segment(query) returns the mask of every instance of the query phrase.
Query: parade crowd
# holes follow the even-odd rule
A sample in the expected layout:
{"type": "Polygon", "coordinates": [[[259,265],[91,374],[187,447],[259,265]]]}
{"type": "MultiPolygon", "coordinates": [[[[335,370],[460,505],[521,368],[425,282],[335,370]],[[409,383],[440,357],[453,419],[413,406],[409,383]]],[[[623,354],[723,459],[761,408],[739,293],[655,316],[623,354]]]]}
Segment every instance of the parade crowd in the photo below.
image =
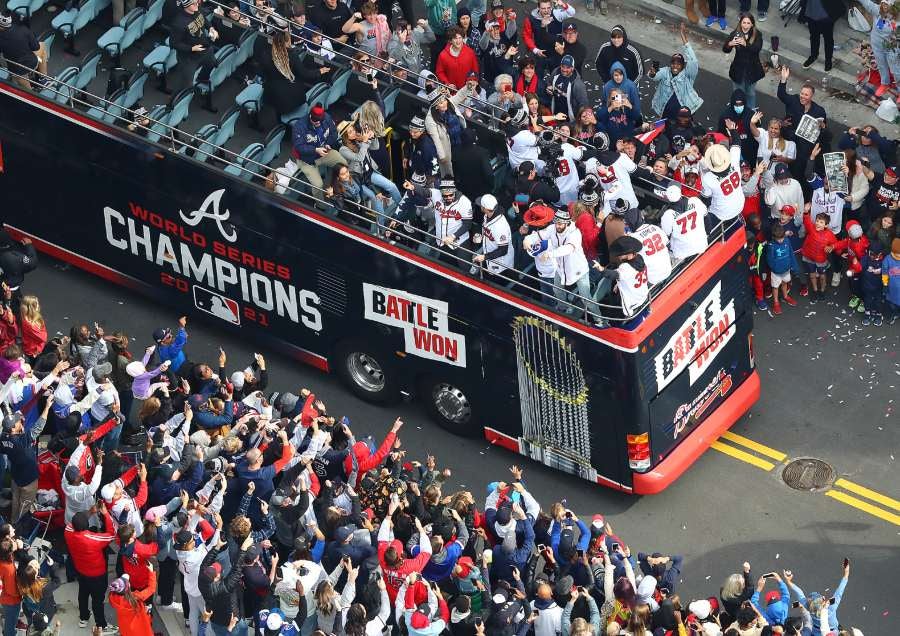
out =
{"type": "MultiPolygon", "coordinates": [[[[410,457],[402,444],[403,423],[351,422],[338,405],[326,405],[311,388],[277,386],[260,354],[249,360],[196,360],[185,316],[149,334],[128,334],[128,325],[65,325],[66,337],[51,337],[37,297],[23,293],[24,275],[38,263],[34,247],[1,234],[2,302],[0,317],[0,400],[4,409],[0,450],[10,489],[0,506],[11,522],[0,527],[0,608],[4,635],[52,633],[53,589],[65,580],[77,581],[80,625],[103,634],[152,635],[154,614],[180,612],[191,634],[338,635],[412,634],[565,635],[861,635],[837,616],[852,565],[835,563],[836,586],[828,597],[801,589],[801,571],[756,572],[745,562],[706,598],[681,598],[682,556],[629,545],[600,513],[577,514],[558,501],[536,501],[519,466],[472,491],[450,488],[449,457],[410,457]],[[62,539],[47,550],[34,540],[33,517],[56,508],[62,539]]],[[[839,298],[867,325],[894,324],[900,311],[897,144],[871,125],[834,134],[812,84],[792,85],[788,67],[768,70],[760,58],[763,36],[748,5],[725,44],[734,89],[713,130],[699,124],[698,60],[684,26],[677,49],[668,60],[646,60],[621,25],[614,25],[587,70],[588,48],[579,38],[575,6],[556,0],[512,7],[499,0],[425,0],[425,18],[410,3],[310,0],[309,4],[172,0],[163,15],[182,66],[171,86],[215,69],[214,49],[253,28],[262,31],[251,61],[266,89],[266,106],[281,116],[303,103],[309,86],[350,67],[346,100],[326,107],[318,102],[291,124],[291,161],[265,176],[268,187],[285,194],[300,182],[328,209],[394,243],[415,245],[424,232],[439,259],[497,282],[526,284],[540,301],[599,326],[640,321],[654,285],[662,285],[682,262],[705,253],[711,240],[745,234],[752,294],[760,311],[839,298]],[[780,73],[778,113],[757,109],[755,85],[767,72],[780,73]],[[384,133],[388,125],[407,137],[398,170],[384,133]],[[589,97],[584,76],[603,85],[597,105],[589,97]],[[397,86],[403,90],[389,114],[384,96],[397,86]],[[642,105],[638,85],[649,86],[652,98],[642,105]]],[[[0,20],[0,52],[36,69],[39,45],[5,12],[0,20]]],[[[878,13],[871,36],[887,91],[896,56],[883,49],[891,4],[862,3],[878,13]]],[[[832,10],[826,0],[807,0],[808,19],[832,10]]],[[[710,16],[725,30],[724,0],[710,16]]],[[[802,583],[827,590],[834,580],[802,583]]]]}

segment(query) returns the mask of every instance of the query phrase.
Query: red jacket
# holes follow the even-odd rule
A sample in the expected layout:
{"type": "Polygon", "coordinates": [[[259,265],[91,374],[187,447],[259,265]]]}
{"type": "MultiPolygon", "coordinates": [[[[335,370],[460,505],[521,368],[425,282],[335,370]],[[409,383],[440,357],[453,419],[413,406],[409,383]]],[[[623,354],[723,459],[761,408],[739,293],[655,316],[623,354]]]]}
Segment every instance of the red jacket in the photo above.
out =
{"type": "MultiPolygon", "coordinates": [[[[361,441],[356,442],[352,450],[357,460],[358,470],[357,483],[353,486],[358,488],[363,475],[368,471],[378,466],[385,458],[391,450],[396,438],[396,434],[392,431],[390,431],[378,449],[372,454],[366,443],[361,441]]],[[[344,462],[345,475],[349,476],[352,471],[352,462],[349,453],[344,462]]]]}
{"type": "Polygon", "coordinates": [[[814,221],[811,220],[809,213],[805,213],[803,217],[804,226],[806,230],[807,234],[801,250],[801,255],[816,263],[828,262],[829,254],[824,250],[828,245],[833,247],[837,242],[836,237],[830,229],[826,228],[820,231],[816,229],[814,221]]]}
{"type": "MultiPolygon", "coordinates": [[[[122,562],[123,568],[125,573],[129,574],[130,580],[130,584],[133,590],[145,590],[150,584],[150,571],[147,566],[148,560],[159,552],[159,546],[155,543],[144,543],[137,540],[132,543],[133,551],[128,557],[123,555],[122,562]]],[[[117,541],[119,544],[121,553],[121,544],[117,541]]]]}
{"type": "Polygon", "coordinates": [[[64,537],[76,571],[86,577],[97,577],[105,574],[108,568],[105,548],[117,537],[113,532],[112,521],[107,511],[105,515],[105,526],[107,531],[102,533],[87,531],[75,531],[70,523],[65,526],[64,537]]]}
{"type": "Polygon", "coordinates": [[[467,76],[470,71],[479,72],[478,60],[474,51],[468,46],[464,44],[458,56],[454,56],[450,52],[449,43],[439,55],[435,70],[436,75],[441,82],[447,84],[453,84],[458,89],[464,87],[467,80],[467,76]]]}
{"type": "Polygon", "coordinates": [[[7,308],[0,317],[0,351],[4,350],[11,344],[15,344],[18,333],[18,326],[16,320],[15,315],[11,309],[7,308]]]}
{"type": "Polygon", "coordinates": [[[25,354],[29,356],[36,357],[43,349],[48,339],[47,329],[45,324],[38,326],[26,319],[22,319],[21,326],[22,338],[23,342],[22,347],[25,354]]]}
{"type": "Polygon", "coordinates": [[[870,242],[864,233],[859,239],[853,239],[849,237],[849,233],[851,226],[860,224],[856,221],[852,220],[845,225],[846,230],[848,234],[848,238],[836,241],[834,248],[843,257],[847,259],[848,275],[854,276],[860,273],[862,270],[860,259],[865,255],[868,250],[870,242]]]}
{"type": "Polygon", "coordinates": [[[420,573],[428,563],[432,555],[430,552],[421,552],[413,558],[403,558],[398,568],[391,568],[386,565],[384,554],[388,547],[393,546],[399,554],[403,555],[403,544],[398,540],[388,541],[378,541],[378,559],[381,566],[388,594],[393,608],[400,588],[408,576],[413,573],[420,573]]]}
{"type": "MultiPolygon", "coordinates": [[[[588,213],[583,213],[576,218],[575,223],[576,228],[580,231],[582,238],[582,245],[585,256],[589,263],[596,259],[598,255],[598,248],[601,231],[592,215],[588,213]]],[[[572,211],[572,205],[570,205],[570,214],[572,211]]]]}

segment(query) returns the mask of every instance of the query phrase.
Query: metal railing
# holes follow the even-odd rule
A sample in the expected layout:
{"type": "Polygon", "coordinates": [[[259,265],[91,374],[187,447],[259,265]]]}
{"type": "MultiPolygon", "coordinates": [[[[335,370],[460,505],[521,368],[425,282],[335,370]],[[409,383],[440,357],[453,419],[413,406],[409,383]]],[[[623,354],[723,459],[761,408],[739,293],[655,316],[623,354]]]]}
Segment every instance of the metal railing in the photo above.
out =
{"type": "MultiPolygon", "coordinates": [[[[19,74],[8,66],[22,66],[7,60],[9,75],[24,81],[37,77],[43,81],[40,91],[50,90],[56,95],[67,97],[65,101],[73,108],[77,106],[96,110],[148,132],[154,127],[162,127],[166,132],[171,152],[187,149],[205,154],[214,155],[218,161],[253,176],[271,176],[277,170],[192,134],[170,126],[164,121],[148,117],[149,113],[140,116],[148,122],[142,123],[135,119],[135,110],[117,106],[118,112],[111,112],[109,108],[114,102],[23,66],[24,72],[19,74]]],[[[630,316],[622,317],[620,306],[597,302],[523,271],[511,268],[518,278],[501,273],[491,273],[491,278],[505,280],[504,288],[516,290],[527,301],[536,294],[539,298],[550,300],[553,305],[570,308],[577,320],[580,316],[588,324],[597,318],[607,323],[625,323],[647,309],[651,303],[697,256],[679,263],[665,283],[654,286],[646,302],[630,316]],[[558,292],[551,295],[540,290],[542,285],[558,292]],[[591,307],[597,307],[597,312],[592,312],[591,307]]],[[[279,186],[317,207],[333,210],[335,206],[328,198],[325,188],[319,188],[297,178],[298,171],[288,177],[288,184],[279,186]]],[[[357,211],[343,210],[351,218],[385,231],[399,232],[378,221],[379,215],[376,211],[361,204],[349,201],[357,211]]],[[[416,236],[405,234],[404,239],[412,242],[427,256],[438,249],[434,234],[413,227],[416,236]]],[[[445,251],[460,267],[461,273],[466,274],[473,265],[472,258],[479,253],[459,245],[455,251],[466,257],[445,251]]],[[[727,229],[721,221],[710,233],[711,243],[714,235],[724,241],[727,229]]],[[[483,278],[484,264],[478,267],[479,278],[483,278]]],[[[391,219],[390,215],[384,214],[385,219],[391,219]]]]}

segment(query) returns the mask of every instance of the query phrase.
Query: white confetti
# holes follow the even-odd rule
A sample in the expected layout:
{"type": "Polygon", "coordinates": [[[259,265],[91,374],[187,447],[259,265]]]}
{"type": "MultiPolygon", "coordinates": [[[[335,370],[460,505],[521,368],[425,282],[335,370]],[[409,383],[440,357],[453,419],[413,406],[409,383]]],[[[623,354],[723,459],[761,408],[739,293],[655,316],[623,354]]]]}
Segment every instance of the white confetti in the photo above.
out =
{"type": "Polygon", "coordinates": [[[776,561],[777,560],[780,559],[780,553],[777,553],[775,556],[776,561]]]}

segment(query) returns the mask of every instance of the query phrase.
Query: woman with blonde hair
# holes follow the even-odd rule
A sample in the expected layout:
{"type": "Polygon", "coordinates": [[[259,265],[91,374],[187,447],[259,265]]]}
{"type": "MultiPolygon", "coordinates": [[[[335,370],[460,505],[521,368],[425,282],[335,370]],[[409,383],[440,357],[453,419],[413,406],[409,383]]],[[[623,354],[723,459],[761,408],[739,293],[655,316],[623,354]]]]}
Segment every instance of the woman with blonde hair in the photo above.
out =
{"type": "Polygon", "coordinates": [[[316,607],[318,629],[326,633],[340,633],[339,629],[343,620],[338,620],[351,605],[355,599],[356,589],[356,581],[360,568],[353,568],[349,557],[343,557],[327,579],[320,581],[315,590],[314,595],[316,607]],[[347,573],[347,579],[340,596],[335,588],[344,569],[347,573]]]}
{"type": "Polygon", "coordinates": [[[306,83],[303,76],[304,70],[297,50],[293,45],[289,28],[279,28],[272,33],[270,55],[258,55],[253,58],[259,62],[260,72],[265,84],[265,102],[273,107],[279,116],[292,111],[306,101],[306,83]]]}
{"type": "Polygon", "coordinates": [[[16,571],[16,586],[19,594],[22,598],[22,609],[30,625],[32,615],[39,610],[41,601],[48,579],[39,576],[40,564],[35,558],[27,562],[21,561],[16,571]]]}
{"type": "Polygon", "coordinates": [[[26,356],[32,359],[41,353],[47,343],[48,335],[45,322],[42,316],[39,300],[35,295],[27,295],[22,298],[21,305],[21,322],[22,348],[26,356]]]}
{"type": "Polygon", "coordinates": [[[776,162],[788,165],[796,159],[797,151],[795,142],[786,140],[783,135],[783,122],[777,118],[770,118],[768,125],[765,129],[757,127],[763,116],[762,111],[757,111],[750,119],[750,132],[758,142],[757,161],[766,161],[768,166],[761,183],[761,187],[767,188],[772,186],[776,162]]]}
{"type": "Polygon", "coordinates": [[[734,573],[728,576],[724,582],[720,590],[720,599],[722,602],[722,608],[731,618],[736,618],[738,612],[744,602],[750,599],[754,591],[754,584],[751,578],[750,564],[745,561],[741,573],[734,573]]]}

